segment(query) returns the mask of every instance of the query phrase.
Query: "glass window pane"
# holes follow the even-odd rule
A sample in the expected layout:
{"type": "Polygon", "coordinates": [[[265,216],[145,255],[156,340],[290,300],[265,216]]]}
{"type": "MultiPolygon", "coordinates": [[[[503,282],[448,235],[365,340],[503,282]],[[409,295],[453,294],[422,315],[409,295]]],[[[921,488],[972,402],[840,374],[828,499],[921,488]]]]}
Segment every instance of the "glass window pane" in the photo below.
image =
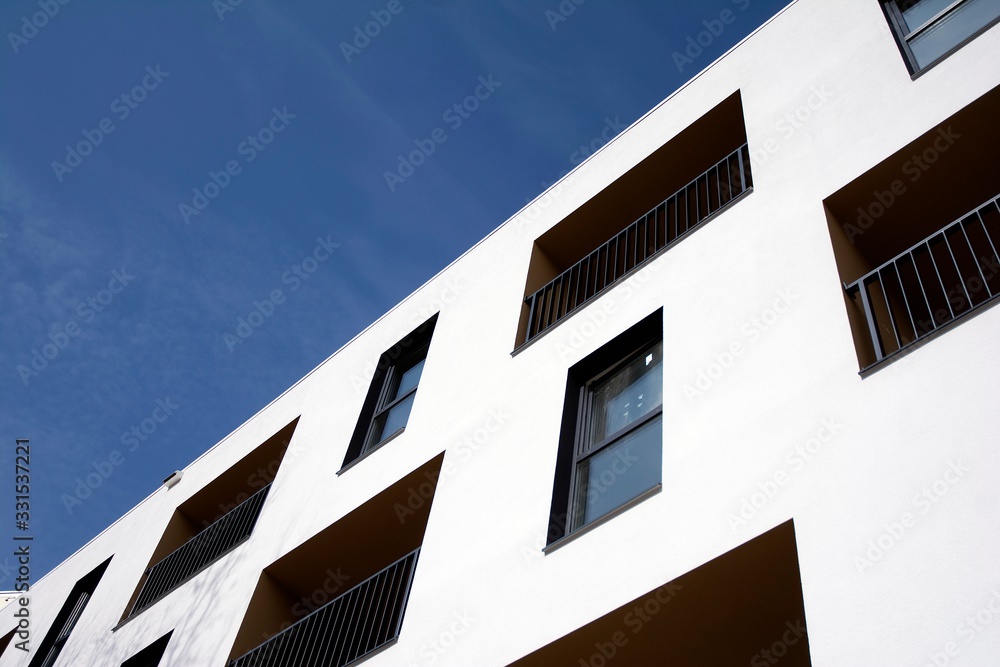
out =
{"type": "Polygon", "coordinates": [[[658,343],[609,378],[603,381],[593,389],[592,412],[589,445],[597,444],[650,412],[662,403],[662,343],[658,343]]]}
{"type": "Polygon", "coordinates": [[[372,447],[380,442],[393,435],[405,426],[407,422],[415,395],[414,393],[389,410],[376,418],[368,448],[372,447]]]}
{"type": "Polygon", "coordinates": [[[404,394],[411,389],[417,386],[424,364],[424,359],[420,359],[418,362],[404,372],[401,377],[397,388],[390,400],[390,401],[404,394]]]}
{"type": "Polygon", "coordinates": [[[912,32],[933,18],[942,11],[951,5],[956,0],[920,0],[914,1],[910,0],[905,2],[900,2],[899,6],[908,31],[912,32]]]}
{"type": "Polygon", "coordinates": [[[583,526],[617,508],[660,482],[662,465],[662,436],[661,419],[657,418],[581,463],[578,472],[575,527],[583,526]]]}
{"type": "Polygon", "coordinates": [[[1000,16],[1000,0],[968,0],[949,14],[943,19],[908,42],[919,68],[926,67],[948,51],[1000,16]]]}

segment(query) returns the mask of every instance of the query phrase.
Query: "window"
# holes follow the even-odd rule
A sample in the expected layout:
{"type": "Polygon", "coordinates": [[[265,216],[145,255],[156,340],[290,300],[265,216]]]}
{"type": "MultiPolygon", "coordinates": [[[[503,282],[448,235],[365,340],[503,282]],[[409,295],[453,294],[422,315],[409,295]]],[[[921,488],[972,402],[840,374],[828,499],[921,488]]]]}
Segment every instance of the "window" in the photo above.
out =
{"type": "Polygon", "coordinates": [[[1000,19],[1000,0],[891,0],[883,5],[911,71],[916,73],[935,63],[992,25],[1000,19]]]}
{"type": "MultiPolygon", "coordinates": [[[[12,641],[17,631],[16,627],[0,639],[0,656],[4,655],[8,647],[12,641]]],[[[0,603],[2,603],[1,599],[0,603]]]]}
{"type": "Polygon", "coordinates": [[[55,621],[43,640],[28,667],[52,667],[56,662],[71,633],[82,615],[105,571],[110,562],[110,558],[94,570],[78,581],[55,619],[55,621]]]}
{"type": "Polygon", "coordinates": [[[588,384],[585,390],[584,423],[579,441],[575,474],[572,529],[579,528],[605,515],[660,482],[662,381],[662,341],[640,352],[625,363],[588,384]]]}
{"type": "Polygon", "coordinates": [[[345,468],[403,432],[406,426],[413,405],[436,321],[436,315],[392,348],[381,355],[357,426],[344,463],[345,468]]]}
{"type": "Polygon", "coordinates": [[[172,632],[171,631],[122,663],[121,667],[158,667],[164,653],[169,642],[172,632]]]}
{"type": "Polygon", "coordinates": [[[365,447],[366,451],[375,447],[404,429],[409,416],[426,356],[427,346],[425,345],[388,369],[379,401],[379,407],[372,421],[365,447]]]}
{"type": "Polygon", "coordinates": [[[660,488],[662,464],[662,413],[663,379],[662,311],[657,311],[570,369],[567,390],[549,535],[550,543],[596,523],[660,488]]]}

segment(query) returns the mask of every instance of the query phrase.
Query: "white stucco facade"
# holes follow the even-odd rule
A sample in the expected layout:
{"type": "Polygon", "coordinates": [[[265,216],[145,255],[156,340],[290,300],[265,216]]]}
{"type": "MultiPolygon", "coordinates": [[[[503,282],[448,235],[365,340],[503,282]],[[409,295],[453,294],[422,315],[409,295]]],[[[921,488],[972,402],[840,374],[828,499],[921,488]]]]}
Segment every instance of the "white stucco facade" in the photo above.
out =
{"type": "MultiPolygon", "coordinates": [[[[798,0],[629,128],[185,469],[182,481],[171,489],[161,488],[32,587],[33,641],[40,642],[76,581],[114,556],[56,664],[114,667],[172,629],[162,666],[225,666],[262,569],[443,451],[444,458],[399,641],[364,662],[372,667],[427,665],[503,667],[791,519],[794,525],[811,660],[814,665],[925,665],[939,654],[955,665],[992,665],[1000,653],[1000,452],[997,435],[1000,310],[989,308],[862,378],[823,201],[913,140],[1000,85],[1000,27],[995,26],[919,77],[911,78],[877,1],[798,0]],[[737,90],[740,95],[753,172],[753,191],[691,235],[513,355],[534,241],[737,90]],[[661,307],[663,312],[662,491],[561,547],[544,554],[568,368],[661,307]],[[114,631],[176,507],[297,417],[298,424],[251,539],[114,631]],[[406,432],[338,476],[378,357],[435,312],[440,312],[406,432]]],[[[30,658],[11,644],[0,658],[0,667],[27,665],[30,658]]],[[[12,604],[0,612],[0,634],[15,628],[12,604]]]]}

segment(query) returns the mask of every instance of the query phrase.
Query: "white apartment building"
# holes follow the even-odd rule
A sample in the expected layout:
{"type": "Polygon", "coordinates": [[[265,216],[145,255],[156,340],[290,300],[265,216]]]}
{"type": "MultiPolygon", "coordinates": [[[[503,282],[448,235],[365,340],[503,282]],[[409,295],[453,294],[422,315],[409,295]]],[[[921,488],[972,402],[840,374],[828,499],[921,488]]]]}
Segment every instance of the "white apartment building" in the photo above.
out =
{"type": "Polygon", "coordinates": [[[0,610],[1,667],[257,667],[330,665],[475,667],[997,665],[1000,651],[1000,440],[997,435],[1000,361],[1000,219],[1000,4],[994,0],[797,0],[425,284],[32,587],[30,653],[18,649],[19,600],[0,610]]]}

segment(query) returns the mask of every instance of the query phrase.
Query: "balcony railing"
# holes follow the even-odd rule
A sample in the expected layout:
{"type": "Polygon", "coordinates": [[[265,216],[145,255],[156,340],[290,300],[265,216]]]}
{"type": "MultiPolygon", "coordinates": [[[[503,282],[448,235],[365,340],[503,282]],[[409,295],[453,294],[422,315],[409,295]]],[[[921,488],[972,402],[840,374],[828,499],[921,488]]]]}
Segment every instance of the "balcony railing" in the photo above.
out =
{"type": "Polygon", "coordinates": [[[1000,239],[1000,195],[944,227],[849,285],[844,285],[849,296],[860,301],[876,359],[866,369],[902,351],[945,326],[989,303],[1000,294],[1000,257],[997,253],[1000,239]]]}
{"type": "Polygon", "coordinates": [[[409,594],[419,550],[417,549],[308,615],[254,649],[229,663],[229,667],[342,667],[367,655],[395,640],[398,636],[409,594]]]}
{"type": "Polygon", "coordinates": [[[637,268],[684,237],[688,233],[725,208],[752,188],[752,182],[748,146],[744,144],[582,259],[526,299],[529,311],[525,343],[547,330],[637,268]]]}
{"type": "Polygon", "coordinates": [[[144,584],[130,613],[130,617],[148,607],[233,549],[250,537],[270,488],[270,483],[200,532],[183,545],[147,570],[144,584]]]}

